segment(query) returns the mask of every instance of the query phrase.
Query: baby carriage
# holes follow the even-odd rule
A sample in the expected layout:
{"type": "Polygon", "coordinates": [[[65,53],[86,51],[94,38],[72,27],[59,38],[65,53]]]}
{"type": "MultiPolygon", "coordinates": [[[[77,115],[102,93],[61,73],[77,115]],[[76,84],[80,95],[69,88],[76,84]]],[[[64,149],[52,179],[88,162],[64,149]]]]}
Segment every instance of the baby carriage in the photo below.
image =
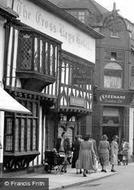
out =
{"type": "Polygon", "coordinates": [[[66,172],[67,164],[68,164],[66,158],[65,154],[64,153],[60,154],[62,153],[57,153],[56,151],[52,150],[53,151],[48,150],[46,151],[45,152],[45,161],[44,170],[49,173],[51,173],[52,170],[56,173],[66,172]]]}

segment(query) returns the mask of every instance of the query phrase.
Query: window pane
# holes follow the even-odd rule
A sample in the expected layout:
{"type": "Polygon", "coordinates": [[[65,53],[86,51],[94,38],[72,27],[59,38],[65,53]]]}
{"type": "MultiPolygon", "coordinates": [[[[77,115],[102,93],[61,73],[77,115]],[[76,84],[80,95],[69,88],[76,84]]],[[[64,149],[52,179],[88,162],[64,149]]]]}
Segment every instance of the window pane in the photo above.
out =
{"type": "Polygon", "coordinates": [[[30,147],[31,139],[31,121],[32,120],[28,119],[27,126],[27,151],[30,151],[30,147]]]}
{"type": "Polygon", "coordinates": [[[13,137],[11,136],[6,136],[6,140],[5,151],[12,151],[13,149],[12,145],[13,141],[13,137]]]}
{"type": "Polygon", "coordinates": [[[36,37],[34,40],[34,71],[38,71],[38,41],[36,37]]]}
{"type": "Polygon", "coordinates": [[[105,76],[104,77],[104,87],[107,88],[122,88],[122,79],[119,77],[105,76]]]}
{"type": "Polygon", "coordinates": [[[46,42],[45,45],[45,73],[48,74],[49,73],[48,70],[48,42],[46,42]]]}
{"type": "Polygon", "coordinates": [[[53,55],[54,57],[53,50],[53,45],[50,45],[50,75],[54,74],[53,73],[53,55]]]}
{"type": "Polygon", "coordinates": [[[36,143],[36,138],[37,130],[36,132],[37,126],[37,121],[35,120],[33,120],[33,140],[32,144],[33,148],[32,146],[33,150],[36,150],[36,146],[37,142],[36,143]]]}
{"type": "Polygon", "coordinates": [[[43,73],[43,43],[41,39],[40,42],[40,72],[43,73]]]}
{"type": "Polygon", "coordinates": [[[21,151],[24,151],[24,142],[25,144],[24,138],[25,132],[24,134],[25,126],[25,120],[23,118],[21,121],[21,151]]]}
{"type": "Polygon", "coordinates": [[[18,57],[19,65],[19,69],[24,70],[31,70],[32,62],[32,37],[30,35],[26,34],[20,34],[19,37],[19,49],[18,47],[19,52],[18,57]]]}
{"type": "Polygon", "coordinates": [[[12,121],[13,123],[12,118],[7,118],[6,121],[6,134],[12,134],[12,121]]]}
{"type": "Polygon", "coordinates": [[[15,130],[15,151],[19,151],[19,126],[20,128],[19,123],[19,119],[16,119],[15,130]]]}

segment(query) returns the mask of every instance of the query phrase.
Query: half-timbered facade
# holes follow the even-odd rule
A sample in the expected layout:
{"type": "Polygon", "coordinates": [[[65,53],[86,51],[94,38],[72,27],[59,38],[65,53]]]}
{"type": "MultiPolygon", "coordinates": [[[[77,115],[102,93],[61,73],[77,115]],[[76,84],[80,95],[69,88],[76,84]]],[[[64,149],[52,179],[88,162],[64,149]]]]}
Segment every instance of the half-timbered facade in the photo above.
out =
{"type": "Polygon", "coordinates": [[[93,92],[92,85],[93,80],[92,74],[93,76],[94,65],[90,62],[64,51],[63,50],[61,54],[60,71],[60,84],[58,96],[58,103],[59,121],[58,135],[60,136],[60,134],[64,131],[62,130],[66,130],[71,142],[72,142],[74,135],[79,134],[83,135],[91,130],[91,124],[92,102],[92,97],[93,99],[92,90],[93,92]],[[90,123],[86,124],[86,117],[89,117],[90,123]]]}
{"type": "Polygon", "coordinates": [[[82,131],[81,126],[83,124],[83,131],[90,129],[90,125],[86,123],[86,117],[91,117],[92,107],[92,76],[95,60],[95,42],[96,38],[102,38],[102,35],[91,28],[88,28],[83,25],[81,25],[79,21],[57,7],[47,1],[23,0],[15,0],[12,5],[13,10],[17,12],[20,19],[16,19],[11,22],[7,22],[5,26],[6,32],[6,44],[4,78],[4,85],[6,90],[18,101],[31,111],[31,115],[26,114],[5,112],[5,119],[4,144],[4,169],[7,170],[27,168],[29,166],[38,166],[43,164],[45,150],[54,148],[56,140],[62,129],[67,130],[71,142],[75,133],[76,135],[82,131]]]}

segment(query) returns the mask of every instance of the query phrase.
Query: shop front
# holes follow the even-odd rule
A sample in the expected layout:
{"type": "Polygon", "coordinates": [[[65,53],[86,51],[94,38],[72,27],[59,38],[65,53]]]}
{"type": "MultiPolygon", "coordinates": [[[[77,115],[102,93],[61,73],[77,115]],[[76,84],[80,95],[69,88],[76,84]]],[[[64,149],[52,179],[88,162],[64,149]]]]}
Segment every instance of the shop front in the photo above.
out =
{"type": "Polygon", "coordinates": [[[97,93],[97,99],[96,108],[95,110],[98,116],[98,121],[99,119],[98,125],[100,126],[95,127],[94,125],[94,132],[96,136],[100,138],[102,134],[106,134],[107,135],[110,142],[112,141],[112,137],[115,135],[118,135],[120,140],[123,136],[124,137],[127,139],[129,139],[129,115],[130,103],[132,99],[132,96],[130,92],[126,91],[127,92],[121,91],[114,91],[98,90],[97,93]],[[98,107],[98,111],[97,109],[98,107]]]}

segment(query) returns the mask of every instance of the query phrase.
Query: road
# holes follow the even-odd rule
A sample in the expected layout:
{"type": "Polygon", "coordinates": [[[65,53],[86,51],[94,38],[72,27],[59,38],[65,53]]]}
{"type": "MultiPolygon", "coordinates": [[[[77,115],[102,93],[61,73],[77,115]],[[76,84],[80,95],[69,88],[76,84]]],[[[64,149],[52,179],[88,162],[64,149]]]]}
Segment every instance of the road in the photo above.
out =
{"type": "Polygon", "coordinates": [[[68,188],[65,189],[68,190],[134,190],[134,165],[129,165],[126,167],[127,166],[122,166],[118,167],[118,173],[112,176],[105,178],[92,182],[83,184],[84,185],[75,186],[68,188]]]}

